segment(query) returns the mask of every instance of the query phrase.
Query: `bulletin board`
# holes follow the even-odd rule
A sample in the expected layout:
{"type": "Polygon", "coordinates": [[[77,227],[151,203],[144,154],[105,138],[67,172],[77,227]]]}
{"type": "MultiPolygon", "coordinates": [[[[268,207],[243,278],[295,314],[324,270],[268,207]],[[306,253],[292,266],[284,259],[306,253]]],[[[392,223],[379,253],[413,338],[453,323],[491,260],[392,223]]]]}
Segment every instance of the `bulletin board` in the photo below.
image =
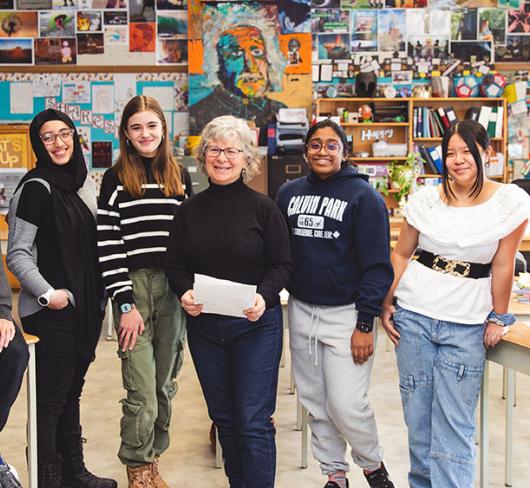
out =
{"type": "MultiPolygon", "coordinates": [[[[126,103],[133,96],[143,94],[153,96],[160,102],[165,115],[170,137],[178,145],[184,145],[188,130],[188,98],[187,75],[183,73],[71,73],[67,74],[47,73],[0,73],[0,124],[9,124],[15,127],[27,127],[37,113],[47,108],[54,108],[62,111],[72,118],[79,134],[86,162],[96,182],[100,179],[102,173],[115,162],[119,151],[118,131],[121,114],[126,103]]],[[[2,161],[9,156],[1,153],[2,141],[0,131],[0,182],[10,172],[24,173],[30,166],[11,168],[6,168],[2,161]]]]}

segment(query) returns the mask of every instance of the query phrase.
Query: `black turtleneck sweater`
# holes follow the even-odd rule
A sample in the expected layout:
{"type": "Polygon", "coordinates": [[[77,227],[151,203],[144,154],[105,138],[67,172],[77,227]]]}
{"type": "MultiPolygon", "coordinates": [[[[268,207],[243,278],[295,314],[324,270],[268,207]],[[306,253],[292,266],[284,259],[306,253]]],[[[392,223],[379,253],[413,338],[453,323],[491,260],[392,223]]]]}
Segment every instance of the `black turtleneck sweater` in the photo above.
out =
{"type": "Polygon", "coordinates": [[[178,209],[171,228],[165,269],[170,286],[179,298],[188,290],[193,288],[194,272],[241,283],[257,285],[257,292],[262,295],[268,308],[279,302],[278,292],[287,284],[291,270],[290,249],[288,231],[284,220],[279,210],[271,199],[251,189],[240,180],[228,185],[216,185],[211,182],[208,189],[184,202],[178,209]]]}

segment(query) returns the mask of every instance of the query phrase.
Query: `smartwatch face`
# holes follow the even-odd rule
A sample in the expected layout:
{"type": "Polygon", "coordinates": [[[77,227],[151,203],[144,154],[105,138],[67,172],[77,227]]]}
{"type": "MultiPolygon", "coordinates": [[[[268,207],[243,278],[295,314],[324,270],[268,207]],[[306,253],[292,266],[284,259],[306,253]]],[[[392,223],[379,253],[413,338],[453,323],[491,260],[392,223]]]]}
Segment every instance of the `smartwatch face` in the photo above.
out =
{"type": "Polygon", "coordinates": [[[127,313],[131,311],[132,309],[132,308],[131,304],[125,303],[120,306],[120,311],[123,313],[127,313]]]}
{"type": "Polygon", "coordinates": [[[44,297],[40,296],[42,297],[38,297],[38,303],[42,306],[47,306],[49,304],[49,300],[44,297]]]}

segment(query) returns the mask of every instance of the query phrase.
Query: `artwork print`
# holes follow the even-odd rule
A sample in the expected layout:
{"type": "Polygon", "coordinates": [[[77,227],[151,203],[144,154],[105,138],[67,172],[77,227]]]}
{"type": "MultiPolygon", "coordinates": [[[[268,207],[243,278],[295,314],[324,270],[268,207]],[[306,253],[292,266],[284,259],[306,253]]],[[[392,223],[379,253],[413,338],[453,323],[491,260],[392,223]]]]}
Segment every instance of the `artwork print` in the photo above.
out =
{"type": "MultiPolygon", "coordinates": [[[[269,3],[256,3],[248,4],[227,2],[214,4],[203,4],[200,16],[190,17],[190,23],[202,19],[200,28],[196,25],[190,27],[191,36],[189,61],[190,105],[190,134],[197,135],[208,122],[217,116],[230,114],[254,122],[259,128],[263,129],[271,122],[279,109],[287,106],[285,98],[288,60],[280,48],[278,35],[280,31],[277,5],[269,3]],[[200,38],[193,38],[193,34],[200,34],[200,38]]],[[[298,44],[302,47],[300,39],[293,38],[296,42],[291,42],[292,59],[295,63],[298,44]]],[[[266,131],[262,129],[259,137],[266,136],[266,131]]],[[[307,76],[310,83],[310,75],[295,75],[299,77],[307,76]]],[[[306,96],[311,97],[310,89],[306,96]]],[[[191,4],[190,10],[195,10],[191,4]]]]}

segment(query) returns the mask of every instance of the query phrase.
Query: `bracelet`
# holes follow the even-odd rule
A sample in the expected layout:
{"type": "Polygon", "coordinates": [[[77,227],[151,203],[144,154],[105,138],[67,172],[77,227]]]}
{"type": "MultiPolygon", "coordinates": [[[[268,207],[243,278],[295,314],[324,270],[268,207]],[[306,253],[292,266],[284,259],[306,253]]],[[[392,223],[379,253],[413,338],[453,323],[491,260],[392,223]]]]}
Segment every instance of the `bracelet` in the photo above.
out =
{"type": "Polygon", "coordinates": [[[501,314],[497,314],[493,309],[487,317],[486,322],[490,321],[504,327],[509,326],[515,323],[516,319],[514,315],[510,313],[501,314]]]}

